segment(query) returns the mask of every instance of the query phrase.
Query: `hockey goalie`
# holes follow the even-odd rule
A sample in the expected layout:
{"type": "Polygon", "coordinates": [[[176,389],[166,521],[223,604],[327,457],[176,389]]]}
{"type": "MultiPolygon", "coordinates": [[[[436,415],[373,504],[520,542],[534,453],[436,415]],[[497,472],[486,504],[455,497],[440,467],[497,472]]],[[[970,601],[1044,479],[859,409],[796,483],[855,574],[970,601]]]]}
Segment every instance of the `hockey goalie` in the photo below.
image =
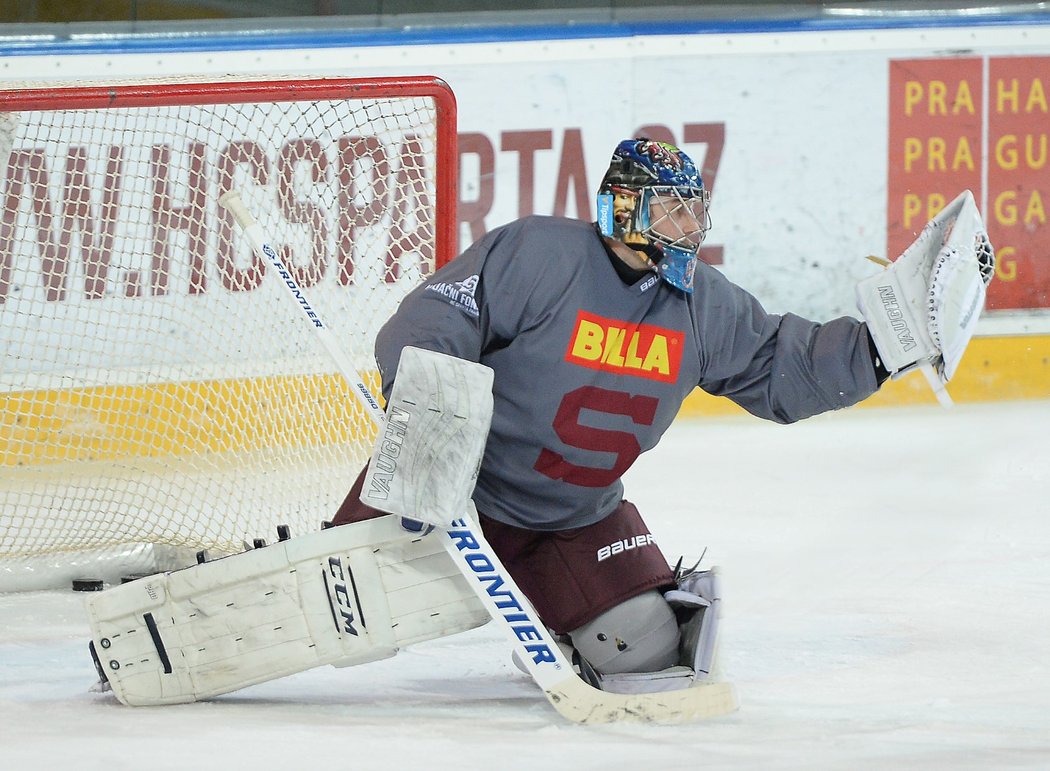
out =
{"type": "MultiPolygon", "coordinates": [[[[766,312],[755,298],[696,257],[711,224],[708,192],[690,157],[672,145],[637,137],[618,143],[598,192],[598,223],[532,215],[493,230],[411,292],[379,334],[375,350],[388,406],[371,458],[328,528],[238,555],[107,590],[88,600],[96,663],[119,699],[128,705],[195,701],[322,664],[355,665],[390,656],[406,645],[472,628],[492,618],[516,635],[526,667],[568,661],[576,687],[544,688],[554,705],[587,700],[572,719],[688,719],[725,713],[735,708],[735,694],[714,668],[722,594],[717,571],[668,557],[625,492],[621,477],[639,455],[655,446],[694,387],[730,399],[758,417],[786,424],[862,401],[891,376],[927,367],[942,385],[952,377],[974,329],[995,259],[969,192],[948,206],[892,266],[857,286],[862,319],[843,317],[822,323],[766,312]],[[506,591],[499,573],[475,581],[455,557],[483,534],[496,562],[524,597],[506,591]]],[[[696,527],[711,515],[697,502],[696,527]]],[[[697,447],[698,476],[702,478],[705,448],[697,447]]]]}

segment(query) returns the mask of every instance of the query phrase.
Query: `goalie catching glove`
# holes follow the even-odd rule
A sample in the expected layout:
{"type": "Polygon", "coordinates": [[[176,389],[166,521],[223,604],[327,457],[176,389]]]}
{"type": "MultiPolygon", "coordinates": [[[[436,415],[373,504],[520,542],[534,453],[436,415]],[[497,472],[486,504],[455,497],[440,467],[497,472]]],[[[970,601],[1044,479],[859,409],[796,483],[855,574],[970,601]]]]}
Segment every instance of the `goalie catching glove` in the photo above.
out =
{"type": "Polygon", "coordinates": [[[892,374],[901,374],[917,366],[930,365],[943,384],[951,379],[973,334],[985,300],[986,288],[994,273],[994,252],[972,194],[968,189],[950,203],[926,225],[918,237],[897,260],[880,273],[863,280],[857,284],[857,301],[884,367],[892,374]]]}

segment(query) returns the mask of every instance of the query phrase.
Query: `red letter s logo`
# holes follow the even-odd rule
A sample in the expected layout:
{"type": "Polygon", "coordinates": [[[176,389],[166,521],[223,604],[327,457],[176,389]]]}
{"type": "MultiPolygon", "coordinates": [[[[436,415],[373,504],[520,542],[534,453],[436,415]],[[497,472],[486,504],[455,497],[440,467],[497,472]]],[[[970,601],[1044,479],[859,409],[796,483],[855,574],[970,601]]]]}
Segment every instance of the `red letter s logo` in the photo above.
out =
{"type": "Polygon", "coordinates": [[[616,462],[608,469],[575,465],[566,460],[562,455],[549,449],[542,449],[533,469],[553,479],[584,487],[604,487],[613,483],[626,471],[642,451],[635,434],[627,432],[589,427],[579,424],[580,413],[584,410],[627,416],[636,424],[652,425],[659,400],[648,396],[633,396],[624,392],[609,390],[593,386],[586,386],[567,393],[563,399],[555,416],[554,429],[558,436],[566,445],[580,449],[616,454],[616,462]]]}

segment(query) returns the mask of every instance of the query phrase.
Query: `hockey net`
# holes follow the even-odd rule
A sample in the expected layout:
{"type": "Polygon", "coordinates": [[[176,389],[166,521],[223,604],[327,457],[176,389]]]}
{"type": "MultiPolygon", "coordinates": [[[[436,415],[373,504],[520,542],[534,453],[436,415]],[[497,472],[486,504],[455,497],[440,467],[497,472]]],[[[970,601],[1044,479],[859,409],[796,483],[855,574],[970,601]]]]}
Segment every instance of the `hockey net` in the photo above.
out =
{"type": "Polygon", "coordinates": [[[235,187],[359,369],[374,373],[372,339],[406,292],[455,249],[455,102],[446,85],[434,78],[147,82],[141,84],[0,88],[0,352],[0,591],[62,585],[72,577],[105,578],[163,567],[161,554],[178,562],[201,549],[228,554],[257,538],[273,539],[278,524],[303,533],[333,515],[367,456],[374,430],[281,286],[216,201],[235,187]]]}

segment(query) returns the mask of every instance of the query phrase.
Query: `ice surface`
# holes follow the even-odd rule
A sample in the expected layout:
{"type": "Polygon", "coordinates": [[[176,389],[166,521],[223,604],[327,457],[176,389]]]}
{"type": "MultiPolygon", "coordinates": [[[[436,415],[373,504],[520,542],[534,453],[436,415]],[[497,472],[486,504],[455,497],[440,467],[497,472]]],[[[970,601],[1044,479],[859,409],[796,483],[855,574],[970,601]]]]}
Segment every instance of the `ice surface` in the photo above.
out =
{"type": "Polygon", "coordinates": [[[748,418],[679,421],[657,449],[640,459],[627,478],[628,497],[637,503],[670,559],[708,549],[706,562],[721,565],[724,576],[723,666],[741,696],[742,710],[728,717],[677,727],[622,725],[583,728],[565,723],[510,661],[500,635],[491,626],[403,651],[394,659],[349,669],[323,668],[200,704],[158,708],[124,708],[109,695],[88,692],[95,676],[86,651],[87,631],[79,594],[54,592],[0,595],[0,769],[363,769],[637,769],[756,768],[911,769],[1050,768],[1050,401],[885,410],[853,410],[783,427],[748,418]]]}

